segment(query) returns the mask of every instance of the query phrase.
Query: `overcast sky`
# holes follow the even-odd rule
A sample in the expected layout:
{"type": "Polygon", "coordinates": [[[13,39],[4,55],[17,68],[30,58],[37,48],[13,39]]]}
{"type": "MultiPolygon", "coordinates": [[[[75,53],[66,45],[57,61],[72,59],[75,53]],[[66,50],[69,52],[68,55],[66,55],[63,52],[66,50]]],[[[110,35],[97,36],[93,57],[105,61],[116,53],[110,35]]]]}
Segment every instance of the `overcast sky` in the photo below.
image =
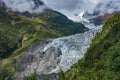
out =
{"type": "MultiPolygon", "coordinates": [[[[56,10],[65,14],[67,13],[67,14],[71,12],[72,14],[73,12],[76,13],[80,12],[84,10],[92,11],[97,3],[98,3],[99,0],[40,0],[42,1],[49,7],[53,9],[54,10],[56,10]]],[[[31,12],[33,11],[32,10],[34,7],[35,6],[33,0],[3,0],[7,6],[11,8],[16,11],[18,10],[18,11],[22,12],[27,11],[31,12]]],[[[32,12],[34,12],[36,12],[38,9],[38,12],[41,12],[44,7],[41,7],[41,6],[36,10],[32,12]]]]}
{"type": "MultiPolygon", "coordinates": [[[[33,7],[34,9],[36,5],[34,4],[33,0],[2,0],[3,1],[4,1],[7,7],[12,9],[13,11],[17,11],[22,12],[29,11],[31,13],[39,13],[43,11],[43,9],[47,6],[40,6],[33,10],[33,7]]],[[[0,1],[1,1],[1,0],[0,0],[0,1]]]]}
{"type": "Polygon", "coordinates": [[[76,13],[80,12],[84,10],[86,10],[90,12],[92,12],[94,8],[96,5],[100,0],[42,0],[46,5],[55,10],[60,11],[64,13],[66,12],[67,14],[70,13],[74,13],[72,12],[76,13]]]}
{"type": "MultiPolygon", "coordinates": [[[[56,9],[73,9],[79,6],[89,6],[89,5],[92,6],[91,5],[95,6],[95,4],[96,4],[101,0],[41,0],[45,3],[50,7],[56,9]],[[89,4],[87,5],[82,5],[84,4],[89,4]]],[[[89,7],[89,8],[93,8],[91,7],[89,7]]],[[[88,8],[88,7],[87,7],[87,8],[88,8]]]]}
{"type": "Polygon", "coordinates": [[[113,10],[120,11],[120,6],[119,8],[120,2],[120,0],[40,0],[43,1],[45,4],[45,6],[40,6],[35,9],[34,10],[35,5],[33,1],[34,0],[3,0],[7,6],[8,7],[15,11],[23,12],[28,11],[32,13],[37,13],[35,12],[39,13],[43,11],[43,9],[47,7],[62,13],[67,16],[67,17],[71,19],[76,17],[73,16],[76,15],[77,15],[84,11],[87,11],[92,13],[93,11],[94,10],[95,10],[96,5],[101,2],[104,5],[101,7],[96,9],[101,11],[101,13],[112,12],[115,11],[113,10]],[[113,2],[111,3],[110,4],[109,9],[105,7],[110,3],[108,2],[113,2]]]}
{"type": "Polygon", "coordinates": [[[81,12],[86,11],[91,12],[92,13],[94,9],[99,2],[101,0],[42,0],[46,5],[54,10],[58,11],[62,13],[68,17],[68,18],[74,20],[75,22],[77,17],[73,15],[79,15],[81,12]]]}

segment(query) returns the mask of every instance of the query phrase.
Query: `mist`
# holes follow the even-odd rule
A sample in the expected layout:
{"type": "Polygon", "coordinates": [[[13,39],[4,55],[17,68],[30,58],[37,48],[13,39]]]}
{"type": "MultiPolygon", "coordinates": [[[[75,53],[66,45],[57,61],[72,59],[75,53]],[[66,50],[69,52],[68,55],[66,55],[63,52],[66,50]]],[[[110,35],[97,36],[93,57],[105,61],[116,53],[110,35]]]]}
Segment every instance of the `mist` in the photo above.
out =
{"type": "Polygon", "coordinates": [[[32,0],[2,0],[8,8],[14,11],[18,11],[22,13],[22,12],[26,12],[27,11],[31,13],[39,13],[43,12],[43,10],[47,7],[44,5],[36,7],[36,5],[34,1],[32,0]]]}
{"type": "Polygon", "coordinates": [[[82,13],[86,11],[92,14],[92,13],[97,12],[99,12],[98,16],[99,15],[103,15],[107,13],[111,13],[110,14],[116,11],[120,11],[120,0],[42,0],[46,5],[54,10],[58,11],[59,12],[60,12],[68,17],[68,18],[73,20],[74,21],[78,20],[78,18],[81,18],[75,15],[80,15],[81,17],[81,13],[82,13]]]}
{"type": "Polygon", "coordinates": [[[97,7],[96,5],[95,11],[99,12],[99,15],[104,15],[102,14],[109,13],[110,14],[116,11],[120,11],[120,0],[102,0],[98,5],[97,7]]]}
{"type": "Polygon", "coordinates": [[[92,14],[93,13],[96,11],[97,12],[99,12],[99,14],[111,13],[115,11],[120,11],[120,0],[3,0],[6,6],[10,9],[14,11],[24,12],[27,11],[31,13],[40,13],[44,11],[44,9],[49,8],[59,12],[65,15],[70,19],[75,21],[76,20],[79,18],[75,16],[77,15],[81,15],[80,14],[86,11],[92,14]],[[36,8],[36,3],[35,5],[34,1],[41,1],[45,4],[43,5],[38,5],[36,8]]]}
{"type": "Polygon", "coordinates": [[[43,6],[43,5],[36,8],[34,7],[36,6],[34,2],[36,0],[1,0],[4,1],[4,2],[6,6],[14,11],[25,12],[25,11],[29,11],[30,13],[35,12],[41,12],[47,7],[51,8],[52,9],[62,13],[66,15],[66,14],[70,15],[68,14],[77,14],[83,11],[84,10],[91,12],[92,12],[94,8],[98,2],[100,0],[40,0],[38,1],[42,1],[46,4],[43,6]]]}
{"type": "Polygon", "coordinates": [[[55,10],[62,13],[62,14],[66,15],[69,19],[76,20],[75,14],[76,15],[78,15],[84,11],[89,11],[87,12],[93,13],[94,9],[99,2],[101,0],[42,0],[45,4],[54,10],[55,10]]]}

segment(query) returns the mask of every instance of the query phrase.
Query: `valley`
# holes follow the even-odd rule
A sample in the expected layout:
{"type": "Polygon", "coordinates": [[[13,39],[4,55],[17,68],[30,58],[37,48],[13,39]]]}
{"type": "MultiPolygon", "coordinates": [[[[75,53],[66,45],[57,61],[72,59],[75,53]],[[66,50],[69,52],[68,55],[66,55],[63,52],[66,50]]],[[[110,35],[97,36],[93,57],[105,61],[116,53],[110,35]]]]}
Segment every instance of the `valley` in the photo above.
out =
{"type": "MultiPolygon", "coordinates": [[[[77,6],[73,4],[66,5],[62,2],[56,6],[52,4],[42,0],[21,0],[16,1],[12,0],[9,1],[5,0],[0,0],[0,65],[0,80],[120,80],[120,73],[119,69],[120,65],[120,54],[119,50],[120,44],[120,11],[119,7],[120,1],[118,0],[113,1],[111,0],[101,2],[99,1],[95,3],[88,0],[88,2],[84,1],[78,1],[78,3],[74,2],[77,6]],[[75,14],[70,8],[72,7],[75,6],[75,14]],[[60,7],[61,3],[67,8],[60,7]],[[89,3],[91,8],[87,9],[88,8],[87,4],[89,3]],[[80,2],[81,6],[78,5],[80,2]],[[86,7],[83,6],[86,5],[86,7]]],[[[67,1],[74,3],[72,1],[67,1]]]]}

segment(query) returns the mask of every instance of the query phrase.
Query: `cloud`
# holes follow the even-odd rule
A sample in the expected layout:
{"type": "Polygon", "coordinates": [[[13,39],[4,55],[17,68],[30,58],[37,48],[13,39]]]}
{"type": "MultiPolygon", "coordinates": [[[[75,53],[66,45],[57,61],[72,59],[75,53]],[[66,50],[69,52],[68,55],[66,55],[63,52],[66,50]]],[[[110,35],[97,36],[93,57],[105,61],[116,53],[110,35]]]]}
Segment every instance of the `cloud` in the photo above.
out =
{"type": "Polygon", "coordinates": [[[67,16],[67,17],[71,19],[75,18],[74,15],[77,15],[84,11],[87,11],[91,13],[95,10],[94,9],[99,2],[101,0],[42,0],[46,5],[54,10],[55,10],[62,13],[67,16]]]}
{"type": "Polygon", "coordinates": [[[120,2],[120,0],[8,0],[3,0],[8,8],[12,9],[13,11],[17,11],[22,12],[29,11],[31,13],[39,13],[44,11],[44,9],[49,8],[50,8],[56,11],[60,12],[68,17],[68,18],[73,20],[73,19],[75,20],[76,19],[75,15],[79,15],[80,14],[84,12],[82,11],[88,11],[90,13],[94,13],[92,12],[97,11],[101,13],[99,14],[111,13],[115,11],[120,11],[120,6],[119,8],[120,2]],[[41,2],[41,1],[44,2],[45,5],[40,5],[36,4],[38,5],[36,6],[35,1],[36,1],[36,3],[41,2]],[[101,6],[98,6],[98,4],[99,2],[100,3],[99,5],[101,6]]]}
{"type": "Polygon", "coordinates": [[[102,15],[106,13],[113,13],[115,11],[120,11],[120,0],[105,0],[107,1],[103,0],[99,3],[99,4],[95,9],[95,11],[99,12],[99,15],[102,15]]]}
{"type": "Polygon", "coordinates": [[[43,11],[46,7],[47,6],[52,9],[60,12],[66,15],[68,14],[69,15],[73,14],[77,14],[83,11],[83,10],[91,12],[93,11],[94,7],[97,3],[99,0],[3,0],[8,8],[12,9],[13,11],[17,11],[21,12],[30,11],[28,12],[33,13],[37,12],[38,13],[43,11]],[[42,1],[47,5],[45,6],[46,5],[39,6],[36,8],[35,9],[36,5],[34,2],[35,1],[42,1]]]}
{"type": "Polygon", "coordinates": [[[67,10],[71,10],[75,8],[76,7],[76,3],[77,5],[79,1],[77,0],[42,0],[46,5],[56,10],[66,9],[67,10]]]}
{"type": "Polygon", "coordinates": [[[120,0],[42,0],[46,5],[54,10],[55,10],[62,13],[68,17],[68,18],[73,20],[77,20],[79,17],[74,16],[77,15],[78,15],[84,12],[84,11],[88,11],[90,13],[95,13],[93,12],[98,11],[100,16],[101,15],[102,15],[106,13],[113,13],[115,11],[120,11],[120,0]]]}
{"type": "Polygon", "coordinates": [[[75,15],[73,14],[78,14],[84,11],[94,12],[93,11],[93,10],[95,6],[96,5],[98,0],[3,0],[6,6],[14,11],[25,12],[25,11],[29,11],[31,13],[38,13],[43,12],[46,7],[48,7],[54,10],[62,13],[67,16],[67,17],[71,19],[75,17],[72,17],[75,15]],[[41,1],[45,3],[44,7],[43,5],[41,6],[37,6],[36,8],[36,5],[34,1],[38,1],[36,2],[41,1]]]}
{"type": "MultiPolygon", "coordinates": [[[[44,8],[46,8],[47,7],[42,5],[42,6],[38,6],[38,7],[36,7],[35,2],[34,2],[35,0],[33,1],[33,0],[3,0],[5,4],[8,8],[12,9],[13,11],[25,12],[25,11],[29,11],[30,13],[39,13],[39,12],[42,12],[44,8]]],[[[37,0],[36,1],[37,1],[37,0]]]]}

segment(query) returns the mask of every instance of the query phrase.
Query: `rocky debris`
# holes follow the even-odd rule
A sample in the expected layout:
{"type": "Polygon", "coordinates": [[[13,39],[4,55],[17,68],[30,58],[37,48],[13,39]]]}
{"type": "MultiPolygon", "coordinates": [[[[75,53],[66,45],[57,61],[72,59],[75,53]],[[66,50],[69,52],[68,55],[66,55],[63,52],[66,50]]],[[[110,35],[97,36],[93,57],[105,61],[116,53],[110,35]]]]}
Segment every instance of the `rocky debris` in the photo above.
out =
{"type": "Polygon", "coordinates": [[[24,52],[16,63],[16,68],[17,68],[19,72],[17,72],[15,76],[20,80],[21,80],[22,77],[30,75],[33,73],[35,73],[37,68],[39,64],[39,62],[44,56],[44,54],[42,50],[43,50],[46,45],[50,42],[52,41],[50,40],[44,40],[46,41],[41,41],[43,42],[33,44],[28,50],[28,52],[24,52]]]}
{"type": "Polygon", "coordinates": [[[24,52],[24,53],[17,62],[15,66],[19,68],[19,72],[16,73],[16,76],[20,78],[24,76],[27,76],[32,74],[33,73],[37,73],[39,75],[43,75],[48,74],[57,73],[61,70],[66,71],[75,63],[82,58],[83,58],[85,53],[86,53],[87,49],[91,43],[93,38],[95,37],[96,33],[100,32],[101,31],[101,27],[100,27],[93,29],[84,33],[73,35],[72,36],[64,37],[52,40],[46,40],[39,43],[36,43],[31,46],[28,50],[28,52],[24,52]]]}
{"type": "Polygon", "coordinates": [[[71,68],[69,67],[71,66],[75,63],[80,59],[83,58],[85,53],[86,53],[87,49],[89,46],[92,40],[96,34],[97,32],[101,31],[101,30],[97,28],[98,29],[94,29],[89,31],[82,34],[77,34],[72,36],[60,38],[54,40],[45,47],[43,51],[45,52],[49,50],[51,48],[55,48],[57,51],[57,49],[61,50],[62,54],[63,55],[61,55],[57,58],[60,58],[61,62],[60,60],[60,63],[58,63],[56,69],[54,69],[50,72],[48,73],[55,73],[59,71],[59,69],[63,69],[61,70],[66,71],[71,68]]]}
{"type": "Polygon", "coordinates": [[[59,74],[55,73],[51,74],[41,75],[37,78],[40,80],[59,80],[59,74]]]}

